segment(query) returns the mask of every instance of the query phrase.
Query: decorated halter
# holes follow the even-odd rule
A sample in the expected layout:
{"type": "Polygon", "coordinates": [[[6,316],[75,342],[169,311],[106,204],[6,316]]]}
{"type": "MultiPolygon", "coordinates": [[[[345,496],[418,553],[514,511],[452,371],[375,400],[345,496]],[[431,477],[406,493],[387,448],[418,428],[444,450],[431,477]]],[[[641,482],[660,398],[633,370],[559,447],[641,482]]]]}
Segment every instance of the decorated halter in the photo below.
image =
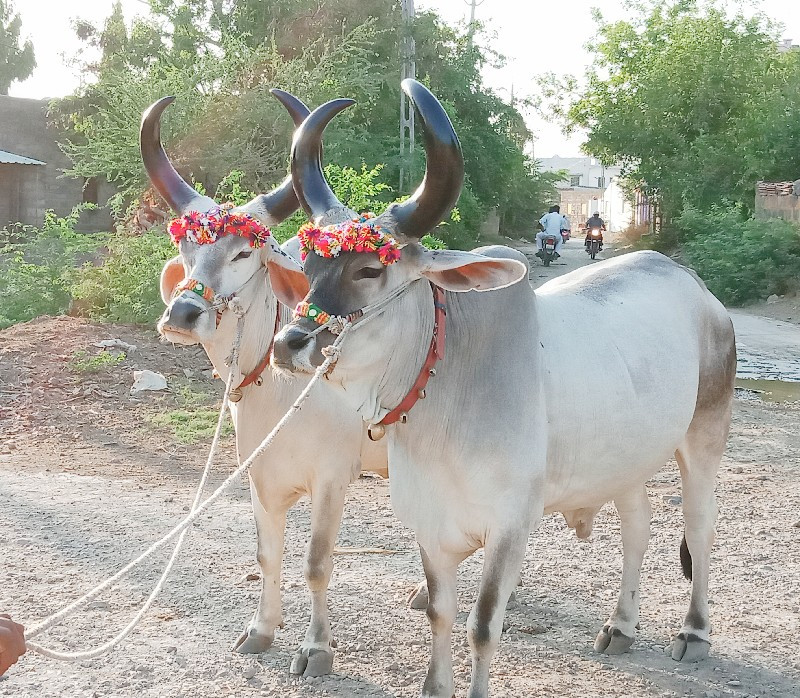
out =
{"type": "Polygon", "coordinates": [[[197,244],[212,244],[222,237],[228,235],[236,235],[248,239],[251,247],[260,248],[267,244],[267,240],[271,235],[269,228],[264,226],[248,214],[230,212],[231,204],[219,207],[215,207],[206,212],[191,212],[171,221],[168,227],[168,231],[174,244],[178,245],[182,240],[186,239],[197,244]]]}
{"type": "Polygon", "coordinates": [[[400,246],[394,237],[382,231],[381,226],[374,222],[375,214],[365,213],[359,217],[343,223],[325,226],[320,228],[310,222],[299,229],[298,236],[301,246],[301,259],[305,260],[309,252],[314,252],[321,257],[330,258],[337,257],[340,252],[354,252],[377,253],[381,263],[387,266],[399,260],[401,255],[400,246]]]}

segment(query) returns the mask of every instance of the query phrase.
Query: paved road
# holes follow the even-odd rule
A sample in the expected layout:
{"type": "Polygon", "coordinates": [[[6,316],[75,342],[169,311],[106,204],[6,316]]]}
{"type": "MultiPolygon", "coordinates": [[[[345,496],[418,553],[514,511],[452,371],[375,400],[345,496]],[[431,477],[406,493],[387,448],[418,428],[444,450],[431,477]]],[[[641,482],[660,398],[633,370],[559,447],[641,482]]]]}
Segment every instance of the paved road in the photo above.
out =
{"type": "Polygon", "coordinates": [[[584,236],[580,233],[562,246],[561,258],[554,262],[548,267],[544,267],[541,261],[535,255],[535,244],[520,244],[515,247],[527,254],[531,267],[530,280],[535,289],[551,279],[579,268],[588,264],[598,263],[608,257],[613,248],[613,240],[608,240],[613,234],[607,232],[604,250],[595,260],[591,260],[586,252],[583,244],[584,236]]]}

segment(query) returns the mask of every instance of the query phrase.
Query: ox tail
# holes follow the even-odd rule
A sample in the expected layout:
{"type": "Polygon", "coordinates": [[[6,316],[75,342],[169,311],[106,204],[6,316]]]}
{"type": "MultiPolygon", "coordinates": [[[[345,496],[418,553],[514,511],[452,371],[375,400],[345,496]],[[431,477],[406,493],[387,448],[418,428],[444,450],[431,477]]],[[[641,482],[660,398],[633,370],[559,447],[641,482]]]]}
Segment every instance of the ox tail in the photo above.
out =
{"type": "Polygon", "coordinates": [[[683,573],[687,580],[692,580],[692,558],[686,541],[685,532],[680,547],[680,560],[683,573]]]}

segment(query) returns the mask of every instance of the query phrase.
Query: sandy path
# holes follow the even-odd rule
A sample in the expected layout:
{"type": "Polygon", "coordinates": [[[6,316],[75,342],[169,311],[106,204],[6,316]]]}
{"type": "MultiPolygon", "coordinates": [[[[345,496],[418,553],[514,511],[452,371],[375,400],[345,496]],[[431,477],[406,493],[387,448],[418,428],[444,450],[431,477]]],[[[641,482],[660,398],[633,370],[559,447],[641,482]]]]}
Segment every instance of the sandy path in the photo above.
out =
{"type": "MultiPolygon", "coordinates": [[[[591,639],[613,606],[621,562],[617,517],[610,508],[601,513],[591,542],[576,541],[559,516],[548,517],[532,539],[522,581],[493,670],[493,696],[711,696],[716,695],[797,696],[800,669],[795,640],[800,630],[800,602],[797,596],[799,528],[792,527],[800,516],[796,412],[738,402],[734,431],[719,485],[721,513],[712,571],[713,658],[699,665],[681,666],[664,655],[664,649],[680,622],[688,600],[688,584],[681,579],[677,557],[681,526],[677,472],[671,466],[650,484],[654,509],[653,538],[643,573],[642,631],[631,655],[602,658],[591,651],[591,639]]],[[[273,650],[255,659],[228,652],[254,607],[258,582],[245,582],[243,576],[253,571],[253,527],[244,487],[240,487],[195,528],[173,579],[152,614],[124,646],[107,657],[71,666],[31,656],[0,682],[0,696],[204,696],[231,695],[308,696],[417,696],[426,663],[429,632],[424,614],[405,609],[404,597],[421,573],[412,534],[391,515],[387,482],[364,478],[352,486],[339,545],[392,549],[395,555],[338,555],[330,595],[337,644],[336,676],[299,682],[287,676],[288,663],[310,613],[301,573],[301,555],[310,517],[307,502],[293,509],[288,532],[284,581],[286,629],[280,632],[273,650]]],[[[169,476],[160,484],[139,485],[138,479],[50,472],[30,473],[24,453],[0,460],[0,544],[3,550],[0,603],[18,617],[30,622],[53,611],[114,570],[173,524],[191,499],[191,484],[169,476]]],[[[51,642],[80,647],[103,640],[130,616],[155,578],[153,570],[135,576],[53,635],[51,642]]],[[[467,677],[464,621],[479,579],[480,554],[462,565],[456,641],[458,692],[463,696],[467,677]]]]}

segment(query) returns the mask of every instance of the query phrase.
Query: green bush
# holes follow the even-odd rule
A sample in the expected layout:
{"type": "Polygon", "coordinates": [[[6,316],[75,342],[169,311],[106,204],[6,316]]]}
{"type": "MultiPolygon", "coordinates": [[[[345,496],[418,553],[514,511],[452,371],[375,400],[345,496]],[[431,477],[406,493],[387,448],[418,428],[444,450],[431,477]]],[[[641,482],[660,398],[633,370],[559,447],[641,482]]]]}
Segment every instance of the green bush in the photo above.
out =
{"type": "Polygon", "coordinates": [[[0,329],[47,314],[61,314],[67,310],[72,296],[72,288],[79,272],[80,265],[97,250],[99,244],[97,236],[75,233],[75,226],[81,213],[87,206],[75,207],[69,215],[62,218],[57,217],[52,210],[46,212],[42,227],[23,226],[14,231],[5,230],[0,231],[0,319],[0,329]]]}
{"type": "Polygon", "coordinates": [[[686,260],[697,272],[716,296],[728,305],[741,305],[749,301],[760,300],[772,294],[784,294],[795,289],[800,279],[800,228],[786,221],[745,219],[735,207],[725,208],[716,207],[707,213],[688,206],[676,222],[686,239],[683,249],[686,260]]]}
{"type": "Polygon", "coordinates": [[[100,266],[85,265],[78,272],[71,289],[73,297],[84,313],[95,319],[117,322],[134,323],[151,323],[157,320],[163,310],[163,303],[160,296],[159,279],[164,262],[176,255],[176,249],[160,225],[138,235],[115,233],[107,236],[105,242],[107,256],[100,266]]]}

